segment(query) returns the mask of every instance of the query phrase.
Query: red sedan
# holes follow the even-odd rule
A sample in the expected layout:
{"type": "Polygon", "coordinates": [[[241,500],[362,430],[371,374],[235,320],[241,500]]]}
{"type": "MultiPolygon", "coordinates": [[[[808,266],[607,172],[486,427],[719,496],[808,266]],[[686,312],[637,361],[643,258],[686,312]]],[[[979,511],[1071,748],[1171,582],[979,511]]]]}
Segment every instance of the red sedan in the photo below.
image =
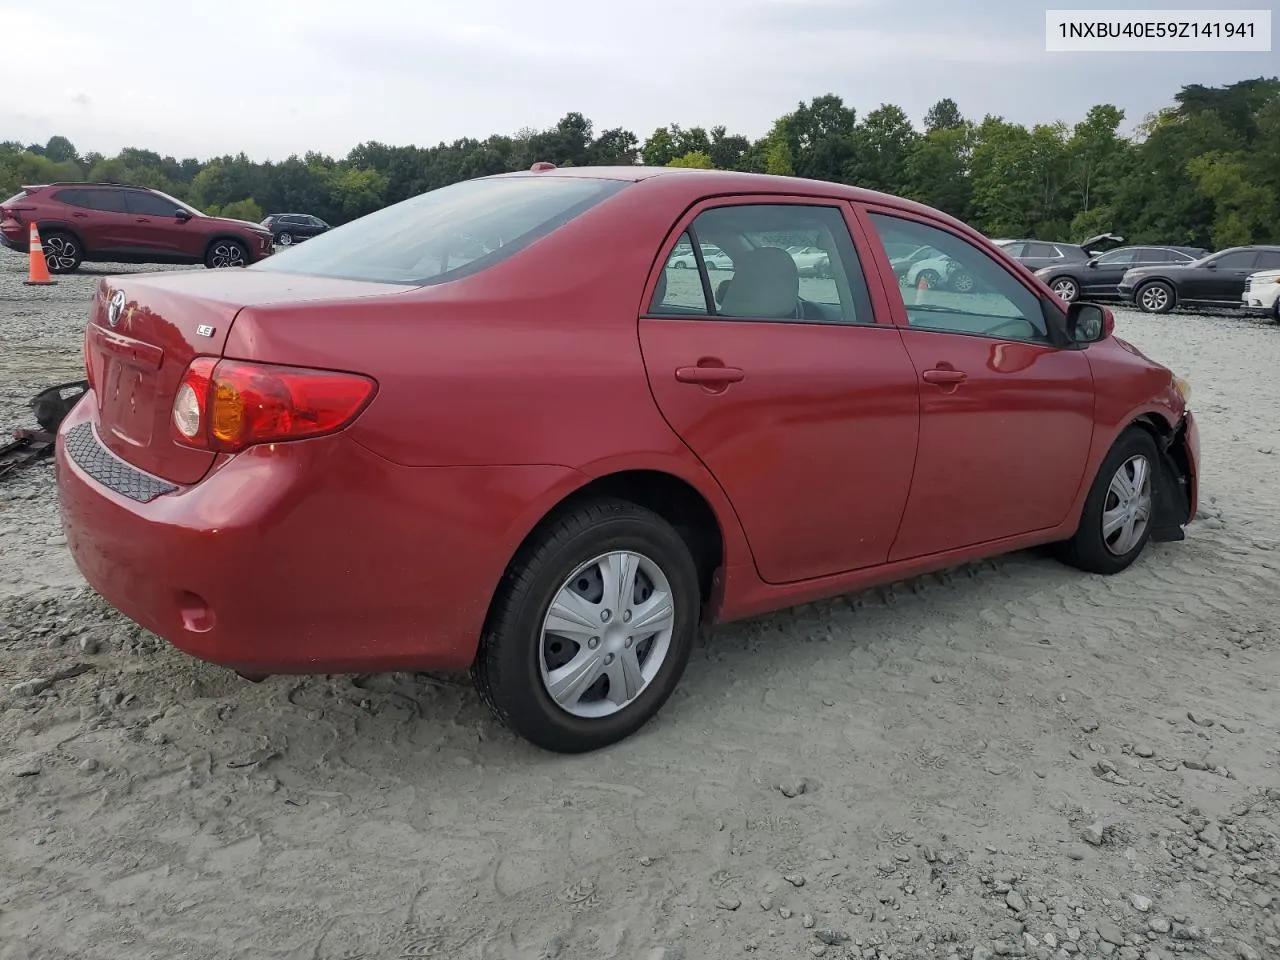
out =
{"type": "Polygon", "coordinates": [[[105,278],[93,303],[84,349],[92,389],[59,428],[58,489],[68,544],[87,581],[121,612],[190,654],[249,675],[469,668],[486,702],[517,733],[551,751],[580,752],[625,738],[653,717],[678,683],[700,623],[725,622],[1038,544],[1053,544],[1078,569],[1112,575],[1131,565],[1149,540],[1178,540],[1196,512],[1198,437],[1183,381],[1114,335],[1110,312],[1089,303],[1062,304],[1034,275],[965,224],[921,204],[836,184],[738,173],[626,167],[557,170],[538,164],[532,171],[460,182],[389,207],[241,270],[105,278]],[[934,286],[900,287],[890,255],[928,245],[945,261],[934,286]],[[789,249],[816,248],[830,256],[826,276],[803,278],[789,249]],[[708,271],[703,250],[730,257],[733,270],[708,271]],[[691,250],[698,269],[668,267],[691,250]]]}

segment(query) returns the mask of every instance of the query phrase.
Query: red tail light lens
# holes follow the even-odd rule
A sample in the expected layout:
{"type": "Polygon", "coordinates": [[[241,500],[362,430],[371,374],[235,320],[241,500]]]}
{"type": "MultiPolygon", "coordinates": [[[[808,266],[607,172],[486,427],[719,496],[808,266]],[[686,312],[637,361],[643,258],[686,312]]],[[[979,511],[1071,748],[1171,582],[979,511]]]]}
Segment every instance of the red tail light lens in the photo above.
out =
{"type": "Polygon", "coordinates": [[[175,395],[172,418],[173,439],[182,445],[230,454],[256,444],[296,440],[328,434],[346,426],[363,410],[375,392],[376,384],[369,378],[355,374],[201,357],[192,361],[175,395]]]}

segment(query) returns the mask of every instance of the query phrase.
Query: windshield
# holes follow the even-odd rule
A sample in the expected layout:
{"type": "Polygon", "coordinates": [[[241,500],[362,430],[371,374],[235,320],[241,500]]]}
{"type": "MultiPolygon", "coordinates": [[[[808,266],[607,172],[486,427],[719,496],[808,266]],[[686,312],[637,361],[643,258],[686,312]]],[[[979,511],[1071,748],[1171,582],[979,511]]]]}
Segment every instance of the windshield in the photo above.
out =
{"type": "Polygon", "coordinates": [[[247,269],[412,285],[438,283],[475,273],[517,252],[628,185],[627,181],[579,178],[525,176],[485,178],[463,181],[413,197],[327,231],[252,265],[247,269]]]}

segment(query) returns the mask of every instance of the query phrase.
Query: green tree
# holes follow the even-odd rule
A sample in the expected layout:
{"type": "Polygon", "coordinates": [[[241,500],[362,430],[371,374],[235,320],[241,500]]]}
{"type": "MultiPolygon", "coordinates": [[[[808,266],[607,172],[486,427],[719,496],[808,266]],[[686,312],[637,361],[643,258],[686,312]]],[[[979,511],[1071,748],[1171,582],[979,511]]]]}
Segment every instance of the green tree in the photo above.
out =
{"type": "Polygon", "coordinates": [[[692,151],[670,161],[667,165],[669,167],[711,169],[716,167],[708,153],[698,151],[692,151]]]}

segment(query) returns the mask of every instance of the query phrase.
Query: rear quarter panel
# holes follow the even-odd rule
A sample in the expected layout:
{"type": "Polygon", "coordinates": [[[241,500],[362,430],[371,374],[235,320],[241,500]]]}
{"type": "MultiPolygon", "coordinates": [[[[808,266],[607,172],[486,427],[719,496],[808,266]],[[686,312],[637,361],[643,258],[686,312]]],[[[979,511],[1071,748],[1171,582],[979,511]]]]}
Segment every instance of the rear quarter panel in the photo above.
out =
{"type": "MultiPolygon", "coordinates": [[[[638,315],[643,293],[662,242],[688,202],[688,187],[672,190],[646,181],[632,186],[518,254],[474,276],[372,301],[333,300],[308,304],[246,307],[237,318],[225,349],[229,357],[357,371],[376,378],[378,395],[346,434],[389,461],[408,467],[458,467],[543,464],[571,468],[587,483],[593,477],[630,469],[662,470],[685,479],[709,501],[726,535],[726,562],[747,562],[745,543],[721,489],[664,420],[653,401],[638,344],[638,315]]],[[[532,527],[541,515],[521,520],[532,527]]]]}

